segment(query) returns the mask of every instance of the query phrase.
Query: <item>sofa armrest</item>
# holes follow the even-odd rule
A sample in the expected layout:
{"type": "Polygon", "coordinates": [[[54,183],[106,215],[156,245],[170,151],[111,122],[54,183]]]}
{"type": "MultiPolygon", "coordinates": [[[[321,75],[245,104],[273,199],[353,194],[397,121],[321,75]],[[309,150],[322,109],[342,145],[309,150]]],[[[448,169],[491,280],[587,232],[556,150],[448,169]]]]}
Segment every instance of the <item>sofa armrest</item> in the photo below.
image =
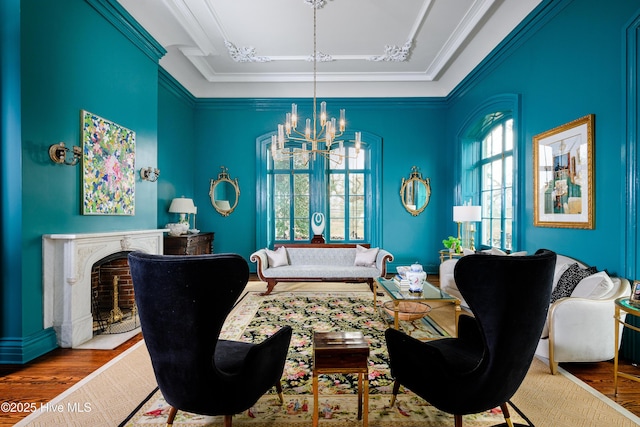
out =
{"type": "Polygon", "coordinates": [[[261,281],[267,281],[263,274],[263,272],[269,268],[268,260],[266,252],[264,249],[260,249],[253,253],[250,257],[250,261],[257,263],[256,272],[261,281]]]}
{"type": "Polygon", "coordinates": [[[394,258],[391,253],[383,249],[379,249],[378,254],[376,258],[376,267],[380,272],[381,277],[385,277],[387,273],[387,262],[392,262],[394,258]]]}
{"type": "MultiPolygon", "coordinates": [[[[614,355],[614,325],[615,299],[629,295],[630,291],[629,283],[625,278],[611,278],[618,287],[612,295],[602,299],[592,299],[572,297],[561,298],[550,306],[548,317],[550,343],[553,343],[553,356],[556,361],[583,362],[612,359],[614,355]]],[[[623,331],[620,327],[620,336],[623,331]]]]}

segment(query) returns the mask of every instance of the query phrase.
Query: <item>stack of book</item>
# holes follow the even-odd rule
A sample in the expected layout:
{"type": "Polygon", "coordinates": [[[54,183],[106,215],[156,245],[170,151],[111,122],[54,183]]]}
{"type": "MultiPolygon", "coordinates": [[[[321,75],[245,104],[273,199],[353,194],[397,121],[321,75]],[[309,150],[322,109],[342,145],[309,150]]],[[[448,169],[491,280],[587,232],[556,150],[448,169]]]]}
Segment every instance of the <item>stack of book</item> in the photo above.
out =
{"type": "Polygon", "coordinates": [[[397,274],[394,276],[394,280],[397,285],[400,289],[402,291],[408,291],[409,289],[409,280],[405,277],[400,276],[402,275],[397,274]]]}

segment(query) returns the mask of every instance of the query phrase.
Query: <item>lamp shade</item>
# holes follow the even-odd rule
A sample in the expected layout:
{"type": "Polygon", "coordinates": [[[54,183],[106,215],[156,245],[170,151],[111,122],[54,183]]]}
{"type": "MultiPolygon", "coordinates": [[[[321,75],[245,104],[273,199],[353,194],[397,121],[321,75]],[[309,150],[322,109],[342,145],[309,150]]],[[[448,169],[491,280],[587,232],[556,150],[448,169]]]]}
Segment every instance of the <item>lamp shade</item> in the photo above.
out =
{"type": "Polygon", "coordinates": [[[453,206],[453,218],[454,222],[476,222],[481,220],[481,206],[474,206],[467,205],[463,206],[453,206]]]}
{"type": "Polygon", "coordinates": [[[195,213],[196,209],[192,199],[188,198],[181,197],[179,198],[175,198],[173,199],[169,208],[169,213],[195,213]]]}

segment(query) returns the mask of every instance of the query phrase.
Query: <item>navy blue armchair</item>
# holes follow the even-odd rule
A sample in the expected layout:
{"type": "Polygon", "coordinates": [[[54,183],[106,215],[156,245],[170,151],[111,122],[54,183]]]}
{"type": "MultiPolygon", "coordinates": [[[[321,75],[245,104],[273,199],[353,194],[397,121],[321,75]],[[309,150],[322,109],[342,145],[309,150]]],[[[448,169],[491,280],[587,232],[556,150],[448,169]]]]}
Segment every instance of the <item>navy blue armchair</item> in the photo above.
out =
{"type": "Polygon", "coordinates": [[[152,255],[134,251],[128,256],[144,341],[148,349],[159,388],[171,408],[167,424],[172,426],[177,410],[212,416],[223,415],[225,427],[232,426],[232,415],[248,409],[274,385],[282,402],[281,378],[292,333],[291,327],[286,326],[259,344],[222,340],[219,336],[226,318],[247,284],[249,272],[246,260],[236,254],[220,254],[189,256],[152,255]]]}
{"type": "Polygon", "coordinates": [[[531,256],[469,255],[461,258],[456,265],[454,273],[456,283],[474,316],[461,315],[458,326],[458,337],[422,342],[394,329],[388,329],[385,333],[390,360],[391,373],[395,380],[392,401],[392,407],[401,384],[441,410],[453,414],[457,427],[462,425],[462,415],[477,413],[501,406],[508,425],[512,426],[506,403],[518,389],[529,369],[539,340],[548,310],[556,258],[556,254],[547,250],[541,250],[531,256]]]}

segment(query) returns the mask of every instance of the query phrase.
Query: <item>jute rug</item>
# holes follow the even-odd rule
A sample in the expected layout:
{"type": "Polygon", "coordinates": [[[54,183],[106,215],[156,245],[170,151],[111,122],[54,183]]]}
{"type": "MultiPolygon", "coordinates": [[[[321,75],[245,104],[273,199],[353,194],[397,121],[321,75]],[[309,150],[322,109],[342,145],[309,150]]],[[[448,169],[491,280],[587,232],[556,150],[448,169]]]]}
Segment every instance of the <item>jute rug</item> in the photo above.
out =
{"type": "MultiPolygon", "coordinates": [[[[48,407],[61,410],[37,411],[17,425],[32,426],[66,425],[71,426],[95,426],[120,425],[131,413],[135,414],[126,425],[163,425],[161,395],[154,391],[156,384],[144,342],[142,341],[52,401],[48,407]],[[151,424],[142,424],[143,417],[151,424]]],[[[512,401],[535,426],[629,426],[640,425],[640,419],[562,370],[561,375],[551,376],[545,363],[534,360],[528,375],[512,401]]],[[[384,379],[372,388],[370,400],[370,426],[408,426],[453,425],[453,421],[444,414],[432,420],[432,407],[406,390],[401,396],[400,406],[388,409],[388,395],[385,391],[384,379]],[[389,412],[394,416],[393,421],[384,421],[389,412]],[[417,421],[411,419],[418,413],[424,417],[417,421]]],[[[255,405],[254,412],[234,416],[234,426],[279,426],[310,425],[310,409],[311,395],[293,389],[289,379],[286,384],[286,405],[282,407],[272,405],[274,397],[267,394],[262,400],[266,406],[255,405]],[[281,418],[268,418],[266,414],[282,412],[293,421],[284,425],[281,418]]],[[[349,393],[328,394],[332,387],[325,382],[320,401],[328,415],[320,420],[320,425],[343,426],[359,425],[350,409],[355,407],[355,396],[349,393]]],[[[502,421],[502,415],[487,413],[465,421],[465,425],[492,425],[502,421]]],[[[241,337],[244,332],[238,311],[245,310],[247,306],[241,304],[234,313],[235,326],[228,329],[227,333],[241,337]]],[[[209,419],[185,419],[186,424],[175,424],[195,426],[208,425],[209,419]]],[[[431,314],[442,316],[442,325],[453,315],[440,308],[431,314]]],[[[288,290],[298,291],[305,288],[294,285],[290,288],[284,287],[273,296],[284,296],[288,290]]],[[[338,378],[337,383],[347,390],[353,389],[347,378],[338,378]]]]}

